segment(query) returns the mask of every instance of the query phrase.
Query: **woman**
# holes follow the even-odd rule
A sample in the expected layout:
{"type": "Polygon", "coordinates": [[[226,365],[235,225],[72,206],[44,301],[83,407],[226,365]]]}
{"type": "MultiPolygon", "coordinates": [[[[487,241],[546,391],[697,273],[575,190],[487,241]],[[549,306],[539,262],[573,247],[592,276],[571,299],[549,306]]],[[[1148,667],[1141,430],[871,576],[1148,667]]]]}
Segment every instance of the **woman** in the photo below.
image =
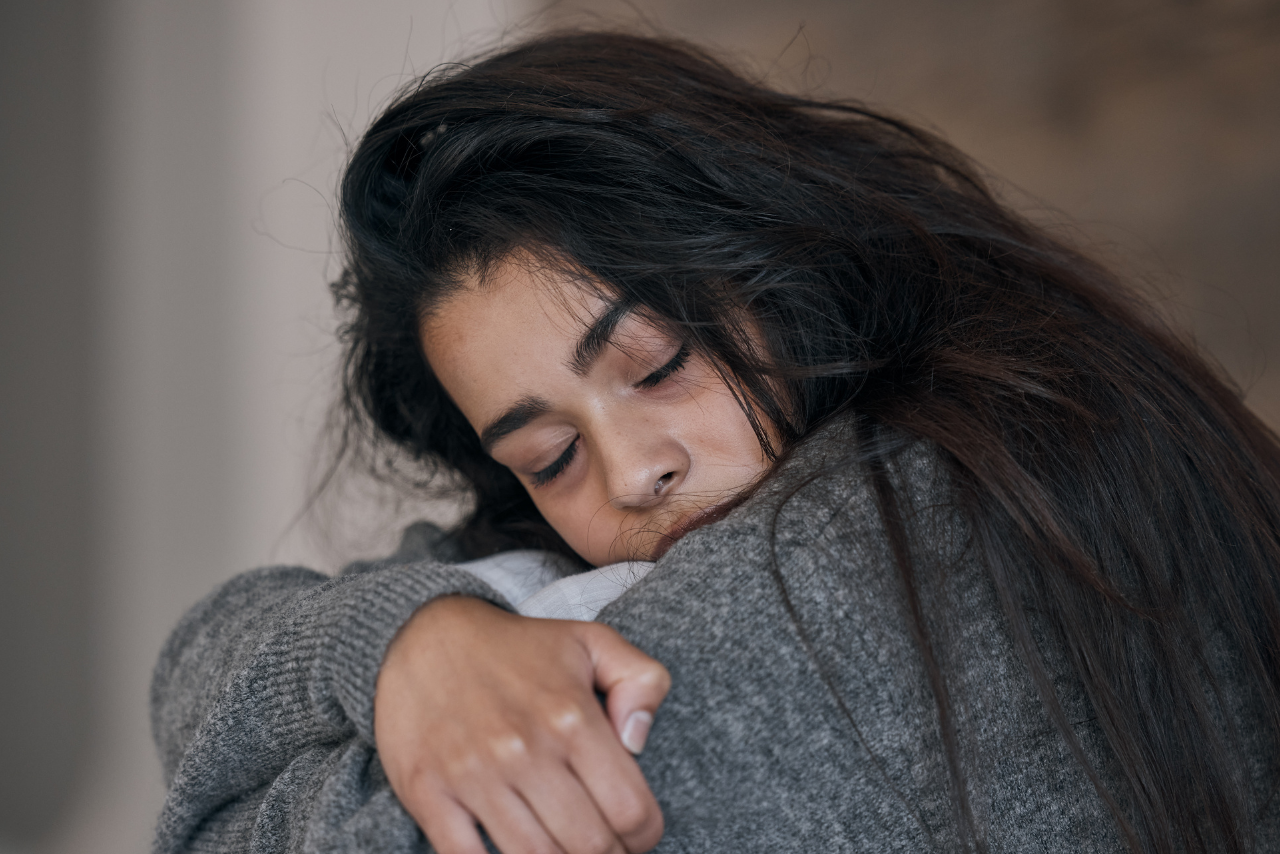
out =
{"type": "Polygon", "coordinates": [[[626,35],[574,34],[546,37],[420,81],[387,109],[358,145],[342,185],[349,264],[335,291],[348,312],[346,380],[351,422],[474,494],[476,511],[448,538],[419,529],[395,558],[330,580],[301,569],[269,569],[239,577],[189,613],[163,654],[154,685],[155,730],[171,783],[157,849],[416,850],[419,824],[439,851],[482,851],[476,820],[503,852],[624,850],[769,850],[1253,851],[1280,847],[1280,541],[1280,448],[1233,391],[1103,270],[1000,207],[961,156],[930,135],[859,107],[781,95],[744,80],[691,47],[626,35]],[[602,625],[523,619],[476,576],[441,562],[533,547],[592,564],[656,558],[658,567],[599,614],[602,625]]]}

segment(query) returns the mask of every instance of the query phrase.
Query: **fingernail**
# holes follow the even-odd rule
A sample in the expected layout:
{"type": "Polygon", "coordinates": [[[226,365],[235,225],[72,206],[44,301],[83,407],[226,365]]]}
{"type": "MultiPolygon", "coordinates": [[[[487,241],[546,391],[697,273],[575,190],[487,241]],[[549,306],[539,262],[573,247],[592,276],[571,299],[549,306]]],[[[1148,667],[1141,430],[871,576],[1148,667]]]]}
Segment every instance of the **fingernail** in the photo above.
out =
{"type": "Polygon", "coordinates": [[[634,754],[639,754],[643,750],[653,719],[649,712],[641,710],[632,713],[628,718],[623,728],[621,739],[624,746],[634,754]]]}

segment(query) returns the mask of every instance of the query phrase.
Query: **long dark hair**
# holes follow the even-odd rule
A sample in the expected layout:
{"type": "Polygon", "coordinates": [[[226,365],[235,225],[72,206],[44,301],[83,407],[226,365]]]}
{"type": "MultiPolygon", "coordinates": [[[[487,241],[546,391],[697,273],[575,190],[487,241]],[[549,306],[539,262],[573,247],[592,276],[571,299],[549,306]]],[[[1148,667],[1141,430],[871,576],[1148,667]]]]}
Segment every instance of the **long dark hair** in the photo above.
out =
{"type": "Polygon", "coordinates": [[[1223,674],[1209,648],[1219,643],[1260,697],[1268,736],[1280,734],[1280,452],[1276,439],[1223,380],[1102,268],[1002,207],[963,157],[935,136],[851,102],[826,102],[770,91],[688,44],[619,34],[569,33],[540,37],[477,62],[438,70],[404,91],[363,136],[344,176],[341,209],[350,260],[334,292],[346,312],[345,400],[352,437],[363,430],[472,490],[476,504],[457,536],[470,555],[528,545],[567,550],[511,474],[491,460],[429,370],[419,344],[419,320],[465,276],[521,251],[571,270],[656,319],[720,367],[747,409],[776,426],[783,452],[837,414],[857,420],[859,461],[875,487],[937,704],[960,823],[971,845],[984,847],[965,793],[945,672],[935,656],[902,509],[888,467],[902,436],[938,446],[979,560],[989,573],[1013,637],[1050,716],[1114,815],[1122,839],[1135,851],[1242,851],[1249,846],[1259,794],[1250,794],[1241,734],[1221,723],[1223,674]],[[1087,759],[1054,691],[1032,622],[1064,648],[1118,767],[1119,791],[1109,791],[1087,759]],[[768,353],[752,352],[743,315],[763,331],[768,353]]]}

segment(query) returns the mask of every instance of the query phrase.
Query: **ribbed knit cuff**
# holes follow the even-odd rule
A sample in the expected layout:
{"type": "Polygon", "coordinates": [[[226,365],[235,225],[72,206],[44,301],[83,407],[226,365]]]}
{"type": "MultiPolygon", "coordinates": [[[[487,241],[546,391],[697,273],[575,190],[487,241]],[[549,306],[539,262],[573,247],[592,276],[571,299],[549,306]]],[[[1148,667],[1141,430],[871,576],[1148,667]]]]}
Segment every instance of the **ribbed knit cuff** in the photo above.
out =
{"type": "Polygon", "coordinates": [[[321,658],[328,666],[327,682],[334,698],[354,725],[359,736],[373,743],[373,703],[377,677],[388,646],[400,628],[421,606],[441,596],[465,595],[483,599],[510,611],[511,606],[492,588],[467,571],[432,561],[395,565],[361,574],[348,583],[358,589],[348,591],[331,627],[331,645],[329,653],[321,658]]]}

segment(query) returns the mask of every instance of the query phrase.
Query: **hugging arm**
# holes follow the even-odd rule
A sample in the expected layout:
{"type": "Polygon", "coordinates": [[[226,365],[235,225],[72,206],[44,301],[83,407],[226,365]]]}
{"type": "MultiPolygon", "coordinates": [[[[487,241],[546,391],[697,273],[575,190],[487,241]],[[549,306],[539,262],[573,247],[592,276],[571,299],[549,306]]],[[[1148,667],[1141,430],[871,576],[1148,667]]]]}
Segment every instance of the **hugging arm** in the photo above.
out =
{"type": "Polygon", "coordinates": [[[431,561],[385,564],[333,579],[302,568],[273,568],[239,575],[190,611],[166,644],[152,684],[153,727],[169,788],[157,835],[155,851],[426,851],[415,817],[441,852],[483,851],[472,816],[480,818],[505,853],[533,850],[539,832],[552,833],[565,851],[609,851],[648,850],[661,834],[661,816],[637,767],[619,746],[595,699],[591,685],[609,692],[611,709],[655,708],[665,690],[665,671],[602,626],[521,619],[481,600],[502,603],[492,590],[465,571],[431,561]],[[575,799],[601,805],[597,823],[556,821],[556,812],[575,799]],[[493,805],[505,794],[529,805],[520,816],[493,805]],[[510,745],[513,732],[529,747],[524,757],[492,748],[510,745]],[[549,714],[575,712],[557,728],[546,723],[549,714]],[[554,776],[561,788],[529,785],[554,776]],[[588,834],[566,839],[562,834],[586,826],[588,834]],[[541,803],[524,792],[549,793],[541,803]]]}
{"type": "Polygon", "coordinates": [[[300,568],[276,567],[243,574],[221,587],[188,613],[171,636],[161,656],[152,683],[152,725],[169,790],[157,831],[155,851],[224,850],[360,850],[356,840],[341,840],[343,833],[359,831],[361,813],[378,812],[384,850],[411,850],[419,843],[415,827],[396,805],[374,752],[373,703],[375,682],[384,650],[398,629],[422,603],[454,592],[497,600],[495,593],[468,574],[430,561],[385,566],[333,578],[300,568]]]}

